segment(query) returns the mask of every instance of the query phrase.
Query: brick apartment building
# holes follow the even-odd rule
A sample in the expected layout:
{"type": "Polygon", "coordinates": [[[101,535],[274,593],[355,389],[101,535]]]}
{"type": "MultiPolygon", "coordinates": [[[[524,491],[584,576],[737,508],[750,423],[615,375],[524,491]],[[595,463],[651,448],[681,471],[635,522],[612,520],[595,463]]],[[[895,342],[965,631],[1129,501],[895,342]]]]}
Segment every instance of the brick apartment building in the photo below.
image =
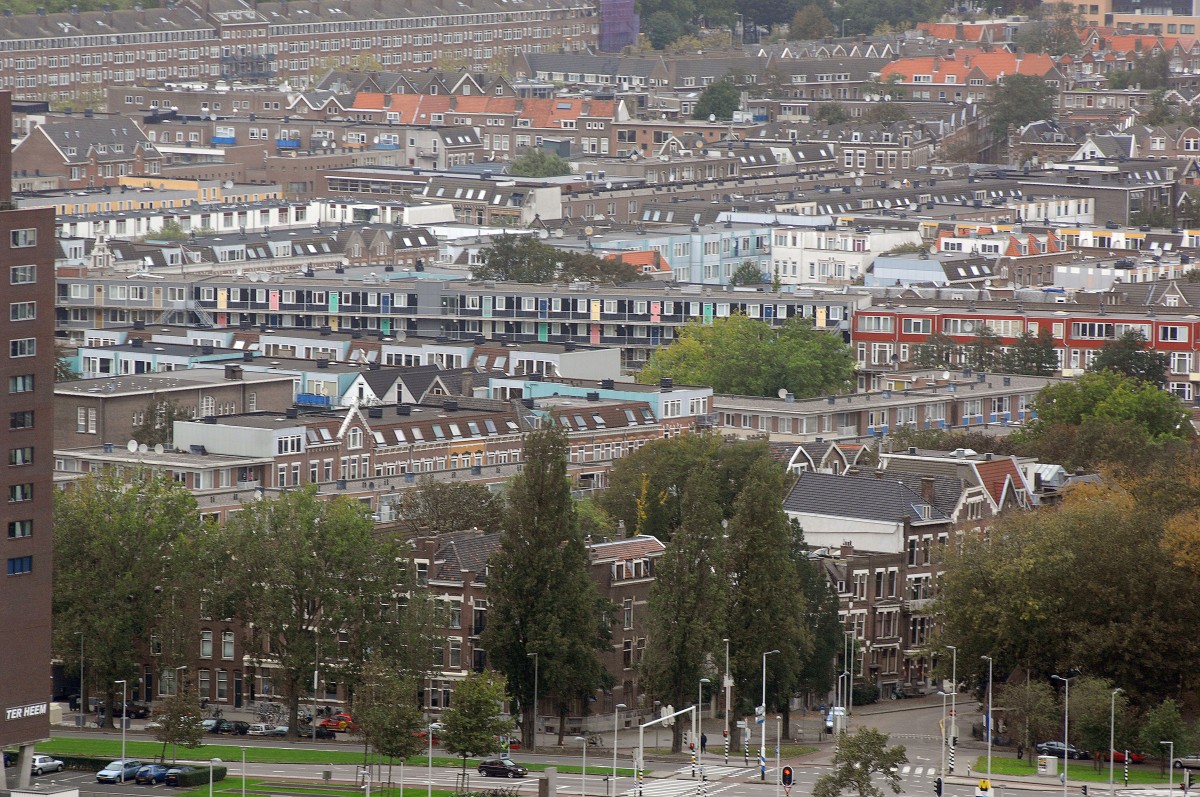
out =
{"type": "MultiPolygon", "coordinates": [[[[0,747],[19,747],[18,784],[28,786],[34,742],[49,738],[49,696],[51,645],[53,420],[50,411],[54,374],[54,292],[55,220],[53,210],[14,210],[9,182],[0,184],[0,269],[7,277],[8,314],[0,314],[0,335],[6,342],[7,355],[0,360],[0,385],[6,386],[8,426],[6,466],[1,482],[8,499],[0,504],[0,523],[7,529],[4,580],[0,584],[0,633],[6,642],[0,651],[0,705],[5,711],[0,723],[0,747]]],[[[0,93],[0,129],[11,129],[11,93],[0,93]]],[[[7,142],[0,149],[0,173],[11,174],[11,156],[7,142]]]]}

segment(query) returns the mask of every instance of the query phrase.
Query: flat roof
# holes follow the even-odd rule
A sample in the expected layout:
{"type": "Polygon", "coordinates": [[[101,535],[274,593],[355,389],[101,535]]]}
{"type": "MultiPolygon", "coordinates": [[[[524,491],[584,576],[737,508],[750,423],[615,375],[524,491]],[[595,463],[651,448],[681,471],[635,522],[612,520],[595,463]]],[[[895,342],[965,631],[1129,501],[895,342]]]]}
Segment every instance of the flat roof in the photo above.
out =
{"type": "MultiPolygon", "coordinates": [[[[235,384],[238,380],[226,379],[223,368],[194,368],[187,370],[86,379],[56,383],[54,389],[55,395],[74,395],[85,394],[111,396],[143,394],[156,391],[187,390],[228,383],[235,384]]],[[[286,374],[274,374],[267,372],[243,370],[240,381],[258,384],[272,382],[292,382],[291,376],[286,374]]]]}

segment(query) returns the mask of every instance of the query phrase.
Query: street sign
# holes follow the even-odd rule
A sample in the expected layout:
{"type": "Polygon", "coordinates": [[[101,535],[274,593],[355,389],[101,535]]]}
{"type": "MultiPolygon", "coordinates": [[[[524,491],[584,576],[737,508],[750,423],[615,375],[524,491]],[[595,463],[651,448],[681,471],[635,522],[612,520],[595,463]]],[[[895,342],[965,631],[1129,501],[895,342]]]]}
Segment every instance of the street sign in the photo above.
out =
{"type": "Polygon", "coordinates": [[[737,720],[735,728],[743,729],[747,727],[746,720],[737,720]]]}

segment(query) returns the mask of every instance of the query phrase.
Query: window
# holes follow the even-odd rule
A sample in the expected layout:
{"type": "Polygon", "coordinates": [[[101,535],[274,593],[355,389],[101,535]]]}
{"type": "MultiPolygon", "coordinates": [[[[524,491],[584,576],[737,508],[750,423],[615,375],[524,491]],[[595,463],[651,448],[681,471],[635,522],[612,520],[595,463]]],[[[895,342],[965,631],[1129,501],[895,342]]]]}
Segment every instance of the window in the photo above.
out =
{"type": "Polygon", "coordinates": [[[26,446],[17,448],[10,449],[10,466],[18,466],[29,465],[33,463],[33,456],[34,450],[32,446],[26,446]]]}
{"type": "Polygon", "coordinates": [[[12,230],[10,234],[10,242],[12,248],[23,248],[32,247],[37,245],[37,228],[24,228],[12,230]]]}
{"type": "Polygon", "coordinates": [[[623,628],[628,630],[633,628],[633,601],[630,597],[623,600],[623,628]]]}
{"type": "Polygon", "coordinates": [[[228,683],[227,672],[224,670],[217,670],[217,686],[216,700],[220,701],[224,701],[228,699],[228,683]]]}
{"type": "Polygon", "coordinates": [[[228,630],[222,632],[222,659],[234,659],[234,632],[228,630]]]}
{"type": "Polygon", "coordinates": [[[8,567],[7,571],[10,576],[30,573],[32,570],[32,556],[8,558],[8,567]]]}
{"type": "Polygon", "coordinates": [[[36,318],[36,302],[31,301],[10,303],[10,321],[18,321],[31,320],[36,318]]]}
{"type": "Polygon", "coordinates": [[[198,672],[198,685],[199,697],[206,700],[211,698],[211,688],[210,671],[207,669],[200,669],[198,672]]]}
{"type": "Polygon", "coordinates": [[[8,525],[8,538],[15,539],[29,537],[32,535],[33,522],[30,518],[26,520],[10,521],[8,525]]]}
{"type": "Polygon", "coordinates": [[[31,429],[34,425],[34,410],[10,412],[10,430],[27,429],[31,429]]]}
{"type": "Polygon", "coordinates": [[[97,410],[93,408],[77,407],[77,433],[95,434],[97,429],[96,425],[97,415],[97,410]]]}
{"type": "Polygon", "coordinates": [[[33,497],[33,484],[29,483],[23,484],[15,484],[9,486],[9,503],[14,503],[30,501],[33,497]]]}
{"type": "Polygon", "coordinates": [[[929,334],[931,331],[931,319],[905,318],[902,322],[902,329],[904,334],[929,334]]]}
{"type": "Polygon", "coordinates": [[[32,265],[22,265],[18,266],[14,266],[10,268],[10,284],[16,285],[19,284],[28,284],[36,282],[36,266],[32,265]]]}
{"type": "Polygon", "coordinates": [[[358,449],[363,447],[363,433],[361,428],[354,427],[349,430],[348,439],[348,449],[358,449]]]}
{"type": "Polygon", "coordinates": [[[32,392],[34,388],[34,375],[28,374],[26,375],[13,376],[9,378],[9,393],[14,394],[19,393],[32,392]]]}
{"type": "Polygon", "coordinates": [[[36,338],[23,338],[19,339],[10,340],[10,358],[32,357],[36,355],[36,338]]]}
{"type": "Polygon", "coordinates": [[[205,630],[201,632],[200,655],[201,658],[211,658],[213,650],[213,632],[210,630],[205,630]]]}

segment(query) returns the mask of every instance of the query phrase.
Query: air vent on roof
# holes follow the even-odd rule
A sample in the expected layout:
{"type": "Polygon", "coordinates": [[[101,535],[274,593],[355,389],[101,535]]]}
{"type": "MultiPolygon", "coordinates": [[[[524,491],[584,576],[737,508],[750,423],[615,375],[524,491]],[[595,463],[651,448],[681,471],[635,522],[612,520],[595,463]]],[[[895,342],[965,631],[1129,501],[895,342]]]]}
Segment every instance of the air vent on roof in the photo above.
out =
{"type": "Polygon", "coordinates": [[[288,419],[294,419],[298,418],[298,409],[293,407],[286,410],[285,414],[288,419]]]}
{"type": "Polygon", "coordinates": [[[368,408],[368,417],[381,419],[383,416],[383,412],[382,408],[376,407],[368,408]]]}
{"type": "Polygon", "coordinates": [[[411,415],[411,406],[401,404],[396,406],[396,415],[401,416],[407,416],[411,415]]]}
{"type": "Polygon", "coordinates": [[[443,410],[447,412],[456,412],[458,409],[458,404],[457,400],[448,400],[443,400],[443,410]]]}

